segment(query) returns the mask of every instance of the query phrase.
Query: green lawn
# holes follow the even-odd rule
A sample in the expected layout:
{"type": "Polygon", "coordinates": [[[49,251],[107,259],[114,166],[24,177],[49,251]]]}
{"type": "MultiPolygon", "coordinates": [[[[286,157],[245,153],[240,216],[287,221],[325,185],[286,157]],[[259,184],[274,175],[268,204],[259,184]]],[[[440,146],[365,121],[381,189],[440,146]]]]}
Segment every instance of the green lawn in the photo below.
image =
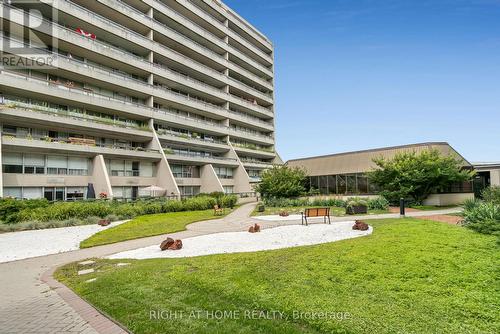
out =
{"type": "MultiPolygon", "coordinates": [[[[303,212],[306,207],[266,207],[264,212],[258,212],[258,207],[253,211],[252,216],[272,215],[276,215],[283,211],[287,211],[290,215],[293,214],[300,214],[300,212],[303,212]]],[[[346,216],[345,211],[346,209],[342,207],[332,207],[330,212],[331,216],[341,217],[342,216],[346,216]]],[[[378,214],[389,213],[389,210],[369,210],[367,214],[378,214]]],[[[316,206],[307,206],[307,208],[316,208],[316,206]]]]}
{"type": "MultiPolygon", "coordinates": [[[[181,231],[185,229],[185,226],[191,223],[199,221],[222,218],[222,215],[214,216],[214,209],[211,210],[180,212],[158,214],[148,215],[137,217],[128,222],[97,233],[88,238],[80,243],[80,248],[85,248],[108,244],[134,239],[181,231]]],[[[224,216],[232,211],[229,209],[225,209],[224,216]]]]}
{"type": "Polygon", "coordinates": [[[128,267],[117,267],[113,265],[117,261],[97,260],[97,272],[83,276],[77,276],[78,264],[70,264],[57,271],[56,277],[98,308],[123,324],[135,333],[392,333],[500,333],[499,286],[500,249],[496,243],[496,237],[481,235],[461,227],[429,221],[408,218],[401,219],[371,221],[375,232],[370,236],[319,245],[253,253],[217,255],[193,258],[132,261],[128,267]],[[282,311],[285,315],[256,320],[251,318],[249,311],[282,311]],[[226,310],[226,317],[220,320],[212,318],[217,310],[226,310]],[[314,319],[299,312],[326,312],[314,319]],[[201,319],[191,318],[191,311],[200,311],[201,319]],[[159,310],[164,312],[162,319],[157,320],[159,310]],[[89,283],[84,281],[95,277],[96,281],[89,283]]]}
{"type": "Polygon", "coordinates": [[[458,205],[440,206],[430,205],[421,205],[417,206],[412,206],[410,207],[419,210],[425,211],[442,210],[447,209],[454,208],[458,207],[458,205]]]}

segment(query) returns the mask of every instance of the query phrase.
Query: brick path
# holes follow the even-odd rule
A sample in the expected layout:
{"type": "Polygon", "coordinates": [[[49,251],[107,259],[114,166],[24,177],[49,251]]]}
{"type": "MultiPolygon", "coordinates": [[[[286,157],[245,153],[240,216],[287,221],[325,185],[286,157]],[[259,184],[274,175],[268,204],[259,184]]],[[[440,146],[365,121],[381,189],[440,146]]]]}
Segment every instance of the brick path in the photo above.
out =
{"type": "MultiPolygon", "coordinates": [[[[102,333],[106,334],[125,333],[123,329],[102,315],[91,306],[83,301],[69,289],[52,278],[51,274],[56,267],[72,262],[95,257],[100,257],[120,252],[158,244],[165,239],[164,235],[156,236],[96,247],[0,264],[0,330],[1,334],[36,333],[102,333]]],[[[242,231],[247,229],[249,225],[257,222],[265,228],[288,224],[300,224],[300,221],[272,222],[259,221],[249,217],[255,206],[255,203],[244,205],[226,217],[216,220],[195,223],[188,226],[186,231],[170,234],[172,237],[181,239],[206,234],[229,231],[242,231]]],[[[408,213],[408,216],[422,217],[437,214],[442,215],[460,211],[455,208],[431,212],[420,212],[408,213]]],[[[356,216],[355,219],[399,218],[399,214],[383,214],[379,215],[356,216]]],[[[332,221],[345,221],[347,217],[335,217],[332,221]]]]}
{"type": "MultiPolygon", "coordinates": [[[[64,264],[89,258],[104,256],[119,252],[157,244],[164,240],[166,236],[156,236],[108,245],[34,258],[0,264],[0,333],[5,334],[34,333],[79,333],[92,334],[103,333],[108,334],[127,332],[105,317],[66,287],[53,279],[51,275],[55,268],[64,264]]],[[[240,230],[245,226],[244,221],[249,221],[249,216],[255,207],[255,203],[244,205],[224,218],[206,222],[207,226],[202,222],[194,224],[188,230],[170,235],[177,238],[185,238],[215,232],[219,229],[226,230],[234,229],[240,230]]]]}

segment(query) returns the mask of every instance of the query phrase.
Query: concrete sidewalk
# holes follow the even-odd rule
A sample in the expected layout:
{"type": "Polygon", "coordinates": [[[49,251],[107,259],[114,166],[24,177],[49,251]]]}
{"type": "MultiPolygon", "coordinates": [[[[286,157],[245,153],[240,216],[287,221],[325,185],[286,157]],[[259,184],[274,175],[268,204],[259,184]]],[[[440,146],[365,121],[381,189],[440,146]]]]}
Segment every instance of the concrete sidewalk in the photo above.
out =
{"type": "MultiPolygon", "coordinates": [[[[159,244],[165,239],[165,235],[161,235],[108,245],[0,264],[0,333],[103,333],[107,334],[118,333],[125,333],[124,330],[102,315],[91,306],[82,300],[67,288],[51,278],[51,272],[57,267],[72,262],[95,257],[101,257],[128,250],[159,244]]],[[[184,239],[190,237],[220,232],[239,231],[247,230],[250,225],[257,222],[264,228],[286,225],[300,224],[300,220],[284,221],[261,221],[250,217],[257,203],[250,203],[242,206],[224,218],[196,223],[186,226],[188,230],[168,235],[174,238],[184,239]]],[[[388,218],[399,218],[399,214],[382,214],[377,215],[346,217],[332,217],[332,222],[358,219],[362,220],[388,218]]],[[[440,214],[440,215],[460,212],[460,208],[444,210],[413,212],[407,214],[408,217],[426,216],[440,214]]],[[[322,219],[316,221],[312,218],[311,223],[321,223],[322,219]]]]}

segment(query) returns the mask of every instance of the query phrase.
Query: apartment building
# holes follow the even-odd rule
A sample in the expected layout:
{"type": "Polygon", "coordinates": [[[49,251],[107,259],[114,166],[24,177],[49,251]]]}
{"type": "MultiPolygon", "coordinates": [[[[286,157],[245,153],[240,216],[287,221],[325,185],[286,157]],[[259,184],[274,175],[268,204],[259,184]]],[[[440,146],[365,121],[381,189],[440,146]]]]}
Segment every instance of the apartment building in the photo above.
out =
{"type": "Polygon", "coordinates": [[[211,0],[67,0],[18,1],[2,2],[2,56],[13,56],[9,63],[3,63],[0,74],[0,99],[1,153],[0,196],[62,200],[104,197],[113,198],[133,198],[150,195],[152,191],[167,196],[186,196],[209,192],[244,193],[253,192],[252,183],[258,181],[261,171],[282,162],[275,150],[274,127],[274,90],[273,45],[268,39],[222,2],[211,0]],[[33,62],[33,54],[46,62],[33,62]]]}

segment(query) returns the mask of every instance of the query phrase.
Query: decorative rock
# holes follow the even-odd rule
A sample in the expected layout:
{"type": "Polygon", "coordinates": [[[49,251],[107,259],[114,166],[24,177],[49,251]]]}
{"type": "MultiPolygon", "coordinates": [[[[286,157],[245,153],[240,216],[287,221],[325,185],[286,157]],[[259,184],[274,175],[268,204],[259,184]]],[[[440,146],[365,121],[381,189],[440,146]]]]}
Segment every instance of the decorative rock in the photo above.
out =
{"type": "Polygon", "coordinates": [[[167,250],[171,246],[175,243],[174,239],[173,239],[169,237],[161,243],[160,248],[163,251],[167,250]]]}
{"type": "Polygon", "coordinates": [[[88,265],[94,264],[95,262],[96,261],[88,260],[87,261],[79,262],[78,264],[83,266],[88,265]]]}
{"type": "Polygon", "coordinates": [[[129,263],[117,263],[116,266],[120,267],[123,266],[127,266],[131,264],[129,263]]]}
{"type": "Polygon", "coordinates": [[[98,221],[98,225],[103,226],[107,226],[111,224],[111,221],[107,219],[102,219],[98,221]]]}
{"type": "Polygon", "coordinates": [[[254,226],[250,226],[249,230],[247,231],[250,233],[256,233],[260,232],[261,228],[260,230],[260,225],[256,224],[254,226]]]}
{"type": "Polygon", "coordinates": [[[288,217],[289,215],[290,214],[286,211],[281,211],[279,214],[280,217],[288,217]]]}
{"type": "Polygon", "coordinates": [[[177,239],[173,244],[168,247],[168,250],[178,250],[182,249],[183,245],[181,240],[179,239],[177,239]]]}
{"type": "Polygon", "coordinates": [[[355,221],[355,223],[352,228],[353,230],[357,230],[364,231],[368,230],[369,228],[368,224],[365,223],[361,221],[355,221]]]}
{"type": "Polygon", "coordinates": [[[85,269],[87,270],[82,270],[78,271],[78,275],[83,275],[91,273],[95,272],[94,271],[94,269],[85,269]]]}

